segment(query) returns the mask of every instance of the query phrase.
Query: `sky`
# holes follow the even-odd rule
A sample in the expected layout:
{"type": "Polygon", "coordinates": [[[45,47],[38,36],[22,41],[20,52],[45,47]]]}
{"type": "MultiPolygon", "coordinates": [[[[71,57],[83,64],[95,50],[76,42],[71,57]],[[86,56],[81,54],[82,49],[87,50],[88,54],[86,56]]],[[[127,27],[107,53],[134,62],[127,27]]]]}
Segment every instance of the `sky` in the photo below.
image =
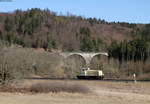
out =
{"type": "Polygon", "coordinates": [[[50,10],[59,13],[57,14],[62,14],[67,15],[65,14],[70,13],[78,16],[82,16],[88,18],[90,17],[104,19],[109,22],[120,22],[139,23],[150,23],[150,0],[12,0],[13,1],[11,2],[3,2],[6,1],[11,1],[11,0],[0,0],[0,12],[12,12],[17,9],[25,10],[33,8],[49,9],[50,10]]]}

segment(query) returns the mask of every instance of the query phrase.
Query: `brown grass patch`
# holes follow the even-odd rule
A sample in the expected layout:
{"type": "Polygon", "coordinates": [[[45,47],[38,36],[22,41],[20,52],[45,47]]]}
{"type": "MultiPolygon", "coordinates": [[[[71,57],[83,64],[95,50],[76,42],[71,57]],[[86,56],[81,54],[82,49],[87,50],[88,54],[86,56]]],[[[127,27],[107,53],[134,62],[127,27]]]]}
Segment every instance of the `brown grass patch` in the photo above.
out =
{"type": "Polygon", "coordinates": [[[18,87],[9,85],[1,86],[0,87],[0,92],[7,92],[14,93],[12,92],[27,93],[51,93],[49,92],[56,93],[62,92],[73,93],[89,93],[91,92],[89,88],[85,86],[78,84],[67,83],[63,82],[59,82],[47,83],[42,82],[40,83],[35,83],[28,87],[18,87]]]}

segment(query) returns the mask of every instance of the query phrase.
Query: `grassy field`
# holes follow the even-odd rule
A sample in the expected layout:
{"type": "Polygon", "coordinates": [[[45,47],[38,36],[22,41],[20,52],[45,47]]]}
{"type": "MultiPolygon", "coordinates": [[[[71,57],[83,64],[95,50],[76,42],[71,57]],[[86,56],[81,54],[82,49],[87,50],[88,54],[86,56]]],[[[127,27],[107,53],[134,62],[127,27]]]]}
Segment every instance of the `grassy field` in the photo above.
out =
{"type": "Polygon", "coordinates": [[[116,82],[96,81],[87,81],[79,80],[81,81],[73,80],[27,80],[23,82],[25,83],[19,85],[19,84],[16,86],[30,86],[36,83],[56,83],[54,82],[60,83],[58,82],[65,83],[70,83],[83,85],[89,88],[92,91],[89,93],[69,93],[65,92],[55,93],[49,92],[51,93],[39,93],[35,94],[29,93],[7,93],[1,92],[0,95],[0,104],[150,104],[150,83],[148,82],[138,82],[135,84],[131,82],[127,83],[128,82],[116,82]]]}

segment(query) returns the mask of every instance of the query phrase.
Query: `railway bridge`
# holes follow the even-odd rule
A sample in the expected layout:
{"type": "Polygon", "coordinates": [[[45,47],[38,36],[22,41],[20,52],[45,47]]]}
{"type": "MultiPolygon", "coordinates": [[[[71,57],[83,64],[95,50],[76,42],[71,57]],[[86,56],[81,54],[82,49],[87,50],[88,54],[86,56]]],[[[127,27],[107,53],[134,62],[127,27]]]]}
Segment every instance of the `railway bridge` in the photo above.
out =
{"type": "Polygon", "coordinates": [[[60,52],[59,55],[64,56],[62,57],[67,58],[73,55],[78,55],[82,57],[85,61],[86,62],[86,66],[89,66],[92,59],[94,57],[98,55],[101,55],[108,56],[108,53],[104,52],[91,53],[85,52],[60,52]]]}

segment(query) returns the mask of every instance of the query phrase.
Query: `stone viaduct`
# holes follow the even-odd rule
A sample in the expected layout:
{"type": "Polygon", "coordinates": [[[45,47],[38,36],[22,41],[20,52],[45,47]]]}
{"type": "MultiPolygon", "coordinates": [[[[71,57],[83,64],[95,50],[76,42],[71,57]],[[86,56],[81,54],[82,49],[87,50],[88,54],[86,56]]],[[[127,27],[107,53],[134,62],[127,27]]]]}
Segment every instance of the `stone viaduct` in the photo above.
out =
{"type": "Polygon", "coordinates": [[[108,53],[104,52],[92,53],[90,53],[86,52],[88,53],[78,52],[62,52],[58,54],[62,56],[65,58],[66,58],[73,55],[78,55],[82,57],[85,61],[86,62],[86,66],[89,66],[92,59],[94,57],[98,55],[101,55],[108,56],[108,53]]]}

